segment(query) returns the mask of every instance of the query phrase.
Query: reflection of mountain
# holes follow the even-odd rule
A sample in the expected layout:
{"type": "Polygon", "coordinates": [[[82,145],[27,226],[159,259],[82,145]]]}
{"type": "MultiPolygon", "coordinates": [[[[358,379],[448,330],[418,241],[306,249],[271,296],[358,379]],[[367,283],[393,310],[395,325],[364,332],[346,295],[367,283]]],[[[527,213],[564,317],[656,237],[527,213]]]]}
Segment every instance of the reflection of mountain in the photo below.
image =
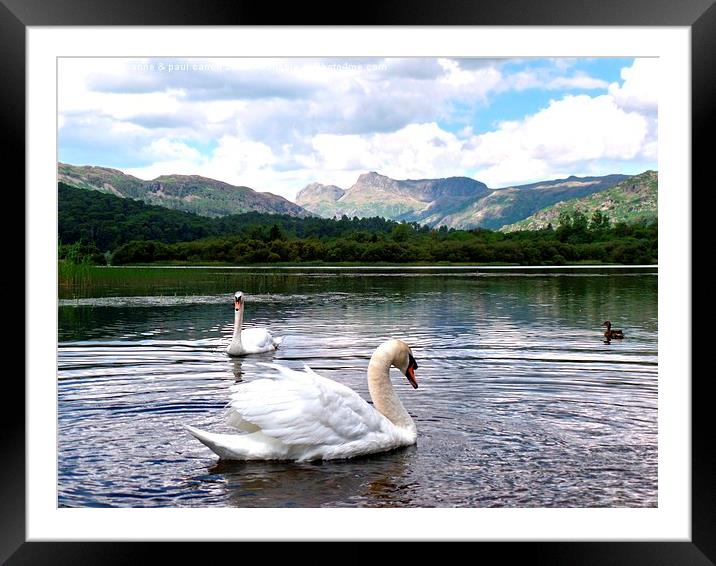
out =
{"type": "Polygon", "coordinates": [[[230,504],[236,507],[342,507],[346,506],[371,507],[411,506],[410,494],[412,487],[404,477],[415,454],[415,446],[385,453],[347,460],[309,463],[281,462],[254,462],[218,461],[208,472],[223,477],[230,504]]]}

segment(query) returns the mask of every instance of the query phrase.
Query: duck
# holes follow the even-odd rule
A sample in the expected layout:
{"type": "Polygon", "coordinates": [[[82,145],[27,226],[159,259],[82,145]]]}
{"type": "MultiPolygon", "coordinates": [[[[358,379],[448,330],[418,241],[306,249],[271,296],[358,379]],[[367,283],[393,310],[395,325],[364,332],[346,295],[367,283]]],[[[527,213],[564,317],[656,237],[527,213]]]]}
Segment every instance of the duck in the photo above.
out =
{"type": "Polygon", "coordinates": [[[612,322],[608,321],[603,322],[601,326],[606,326],[606,331],[604,332],[604,336],[607,340],[624,338],[623,331],[617,329],[611,330],[612,322]]]}
{"type": "Polygon", "coordinates": [[[279,348],[284,338],[276,338],[267,330],[263,328],[251,328],[242,331],[242,325],[245,299],[242,291],[236,291],[234,295],[234,302],[235,314],[233,334],[232,339],[229,345],[226,349],[227,354],[231,356],[242,356],[273,351],[279,348]]]}
{"type": "Polygon", "coordinates": [[[414,374],[418,366],[409,346],[400,339],[389,339],[376,348],[368,363],[367,378],[372,406],[351,388],[318,374],[305,364],[303,372],[277,364],[258,364],[276,370],[265,377],[232,385],[227,422],[242,434],[221,434],[208,432],[185,424],[187,431],[223,460],[280,460],[303,461],[344,459],[387,451],[415,444],[417,440],[417,427],[397,395],[390,378],[390,368],[395,367],[403,374],[414,389],[419,388],[414,374]]]}

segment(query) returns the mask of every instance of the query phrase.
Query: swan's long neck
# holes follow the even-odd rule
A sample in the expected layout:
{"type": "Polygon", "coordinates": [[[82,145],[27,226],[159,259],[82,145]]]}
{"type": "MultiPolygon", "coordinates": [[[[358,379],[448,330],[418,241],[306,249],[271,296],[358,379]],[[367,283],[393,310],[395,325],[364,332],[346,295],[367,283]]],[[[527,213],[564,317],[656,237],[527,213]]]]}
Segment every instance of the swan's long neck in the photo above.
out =
{"type": "Polygon", "coordinates": [[[379,348],[372,356],[368,366],[368,384],[370,395],[376,409],[397,426],[403,428],[416,429],[415,424],[395,392],[389,374],[393,359],[392,353],[379,348]]]}
{"type": "Polygon", "coordinates": [[[237,310],[235,310],[235,317],[233,334],[232,341],[232,345],[240,345],[241,341],[241,332],[243,317],[243,305],[237,310]]]}

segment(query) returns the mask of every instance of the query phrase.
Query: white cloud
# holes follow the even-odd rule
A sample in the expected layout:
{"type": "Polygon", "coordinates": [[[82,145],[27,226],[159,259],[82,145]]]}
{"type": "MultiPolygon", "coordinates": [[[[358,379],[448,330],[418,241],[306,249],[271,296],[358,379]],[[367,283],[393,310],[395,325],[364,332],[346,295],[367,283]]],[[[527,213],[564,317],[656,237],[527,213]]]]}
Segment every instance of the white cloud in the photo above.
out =
{"type": "Polygon", "coordinates": [[[359,173],[372,170],[397,178],[422,178],[452,176],[460,174],[459,165],[462,143],[454,134],[442,130],[435,122],[419,124],[411,124],[395,132],[366,135],[317,135],[312,139],[313,146],[318,156],[318,162],[323,175],[332,177],[332,184],[338,184],[347,177],[338,173],[346,170],[350,172],[350,185],[354,182],[359,173]]]}
{"type": "Polygon", "coordinates": [[[556,176],[565,171],[570,172],[586,163],[601,160],[633,160],[639,158],[652,158],[656,142],[651,136],[652,129],[648,118],[636,112],[629,112],[619,107],[610,95],[594,97],[578,95],[551,102],[548,107],[520,121],[502,122],[497,130],[476,136],[469,141],[463,154],[463,165],[477,170],[477,177],[491,186],[501,186],[556,176]]]}
{"type": "Polygon", "coordinates": [[[266,169],[277,163],[277,159],[270,147],[264,143],[240,138],[235,136],[224,136],[219,141],[218,147],[214,150],[210,162],[210,166],[231,173],[233,178],[244,173],[266,169]]]}
{"type": "Polygon", "coordinates": [[[137,124],[153,131],[155,137],[179,137],[205,141],[227,135],[238,135],[266,143],[274,149],[299,138],[318,133],[335,134],[364,134],[396,131],[410,124],[455,120],[465,125],[473,113],[484,110],[491,93],[532,88],[596,88],[601,82],[579,73],[569,78],[555,78],[556,62],[535,72],[502,73],[501,69],[507,59],[405,59],[345,60],[236,58],[232,59],[190,59],[187,67],[199,64],[209,66],[210,71],[179,70],[171,72],[157,70],[160,63],[182,67],[186,60],[77,58],[61,60],[59,70],[59,109],[70,123],[75,115],[89,114],[137,124]]]}
{"type": "Polygon", "coordinates": [[[213,101],[197,103],[196,107],[203,115],[208,123],[215,124],[224,124],[235,118],[237,112],[247,109],[248,105],[245,101],[225,100],[213,101]]]}
{"type": "Polygon", "coordinates": [[[280,194],[292,199],[300,188],[313,181],[350,186],[360,173],[372,170],[397,178],[423,178],[470,175],[494,187],[589,171],[598,173],[598,164],[656,159],[656,92],[658,66],[655,60],[638,60],[622,70],[622,82],[610,84],[578,68],[579,59],[554,59],[540,63],[487,59],[416,59],[332,60],[333,66],[319,60],[243,59],[205,60],[213,68],[200,75],[143,75],[137,69],[150,60],[73,59],[60,61],[58,122],[61,144],[82,156],[112,155],[114,167],[121,156],[136,166],[125,171],[145,179],[168,173],[197,174],[280,194]],[[491,131],[475,135],[479,123],[489,123],[493,95],[530,89],[555,91],[555,101],[522,120],[500,123],[491,131]],[[597,96],[560,96],[559,90],[604,91],[597,96]]]}
{"type": "Polygon", "coordinates": [[[524,91],[530,89],[557,90],[594,90],[599,89],[606,90],[610,84],[606,81],[593,77],[582,71],[577,71],[570,76],[559,74],[562,70],[559,66],[523,70],[506,75],[494,88],[498,92],[511,91],[524,91]]]}
{"type": "Polygon", "coordinates": [[[202,158],[200,152],[194,148],[190,147],[184,143],[163,138],[152,141],[145,149],[145,152],[149,154],[157,160],[180,160],[194,162],[200,162],[202,158]]]}
{"type": "Polygon", "coordinates": [[[546,88],[550,90],[567,89],[578,89],[585,90],[606,89],[609,85],[606,81],[592,77],[583,72],[576,72],[572,77],[557,77],[549,81],[546,88]]]}
{"type": "Polygon", "coordinates": [[[317,154],[318,162],[323,170],[342,170],[346,169],[355,170],[370,168],[377,164],[369,141],[361,136],[354,135],[318,134],[312,140],[312,144],[317,154]]]}
{"type": "Polygon", "coordinates": [[[655,58],[640,58],[634,60],[633,66],[622,68],[621,75],[623,81],[621,85],[615,82],[609,85],[609,91],[619,106],[628,110],[636,110],[655,114],[658,107],[658,97],[660,80],[659,69],[659,60],[655,58]]]}
{"type": "Polygon", "coordinates": [[[272,168],[277,162],[277,158],[269,147],[265,144],[232,136],[223,136],[209,157],[205,157],[197,150],[180,141],[158,140],[147,145],[146,152],[155,157],[155,161],[146,166],[124,169],[128,173],[143,179],[152,179],[158,176],[172,173],[200,175],[236,185],[248,186],[256,190],[272,190],[274,186],[273,178],[275,174],[272,168]]]}
{"type": "Polygon", "coordinates": [[[93,76],[102,73],[112,77],[115,82],[119,83],[130,80],[133,74],[132,65],[143,62],[140,60],[116,59],[108,58],[61,58],[59,63],[58,78],[58,105],[61,112],[68,114],[93,112],[121,120],[137,115],[155,112],[159,112],[168,114],[177,112],[181,106],[180,99],[183,95],[182,90],[159,90],[152,92],[130,92],[126,93],[98,92],[91,89],[88,84],[93,76]]]}
{"type": "Polygon", "coordinates": [[[497,67],[492,65],[464,70],[457,61],[452,59],[438,59],[438,63],[444,68],[445,74],[439,78],[439,82],[446,87],[446,93],[452,96],[476,98],[485,101],[489,92],[496,90],[504,82],[504,77],[497,67]]]}
{"type": "Polygon", "coordinates": [[[168,159],[166,160],[156,161],[147,166],[128,168],[121,169],[128,174],[146,180],[151,180],[163,175],[175,174],[180,175],[201,175],[200,169],[201,165],[187,160],[174,160],[168,159]]]}

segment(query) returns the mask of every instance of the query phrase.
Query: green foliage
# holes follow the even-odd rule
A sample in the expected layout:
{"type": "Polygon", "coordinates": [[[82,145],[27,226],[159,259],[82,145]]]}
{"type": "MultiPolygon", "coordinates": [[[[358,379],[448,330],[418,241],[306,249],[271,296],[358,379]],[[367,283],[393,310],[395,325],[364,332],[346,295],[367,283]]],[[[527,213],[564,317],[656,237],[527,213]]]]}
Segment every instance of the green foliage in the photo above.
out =
{"type": "Polygon", "coordinates": [[[405,242],[410,237],[412,229],[411,225],[405,223],[401,223],[393,228],[391,235],[392,239],[396,242],[405,242]]]}
{"type": "Polygon", "coordinates": [[[204,238],[214,233],[206,218],[193,214],[170,210],[157,206],[148,205],[136,200],[119,198],[113,195],[81,189],[58,183],[58,219],[59,237],[61,241],[70,244],[80,241],[93,242],[100,251],[109,251],[133,240],[157,240],[169,243],[204,238]]]}
{"type": "Polygon", "coordinates": [[[601,211],[597,210],[592,214],[590,221],[589,229],[598,232],[608,230],[610,225],[610,221],[609,216],[601,211]]]}
{"type": "Polygon", "coordinates": [[[72,265],[106,265],[106,256],[99,250],[94,242],[87,242],[83,240],[79,240],[71,244],[64,244],[60,243],[58,246],[58,259],[63,260],[72,265]]]}
{"type": "Polygon", "coordinates": [[[571,198],[539,210],[533,214],[511,225],[502,226],[501,231],[508,232],[516,230],[538,229],[551,223],[561,224],[565,214],[570,215],[576,211],[585,211],[590,217],[590,229],[599,231],[609,229],[605,217],[608,213],[610,223],[623,222],[630,224],[637,222],[656,222],[658,214],[658,175],[656,171],[647,171],[641,174],[629,177],[611,187],[580,198],[571,198]]]}
{"type": "Polygon", "coordinates": [[[274,223],[271,228],[269,234],[269,240],[271,241],[282,240],[286,239],[279,225],[274,223]]]}
{"type": "Polygon", "coordinates": [[[559,225],[555,234],[560,241],[578,244],[589,243],[593,238],[593,234],[587,217],[581,210],[576,210],[572,212],[566,211],[562,211],[559,216],[559,225]]]}
{"type": "Polygon", "coordinates": [[[503,233],[480,228],[466,231],[444,227],[433,229],[413,223],[400,223],[378,217],[330,219],[249,213],[219,218],[209,218],[147,205],[143,203],[96,192],[92,193],[60,184],[59,232],[61,240],[60,257],[72,261],[87,257],[93,262],[105,263],[103,253],[111,253],[114,265],[162,263],[204,263],[241,264],[289,262],[436,263],[495,263],[525,265],[560,265],[570,263],[599,263],[654,264],[658,257],[656,223],[612,224],[604,213],[593,213],[590,218],[580,211],[562,212],[556,229],[550,226],[540,230],[503,233]]]}

